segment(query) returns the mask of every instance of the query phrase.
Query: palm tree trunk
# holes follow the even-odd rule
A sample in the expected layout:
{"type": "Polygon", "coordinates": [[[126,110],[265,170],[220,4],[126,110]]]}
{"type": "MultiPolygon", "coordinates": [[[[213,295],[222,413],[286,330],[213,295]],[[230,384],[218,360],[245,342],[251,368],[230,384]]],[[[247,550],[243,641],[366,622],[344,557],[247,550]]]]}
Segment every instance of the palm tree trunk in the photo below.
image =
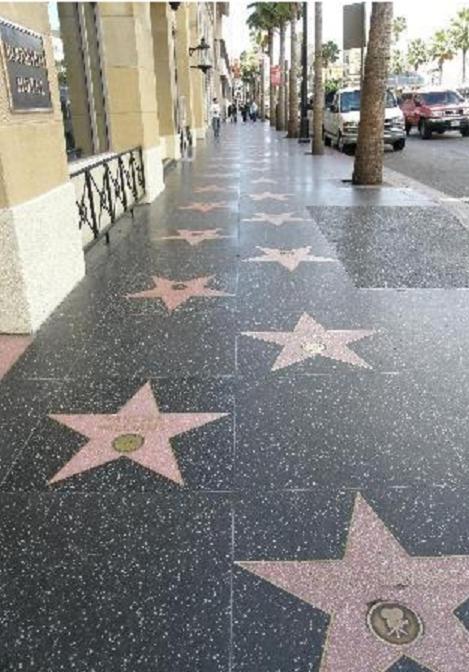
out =
{"type": "Polygon", "coordinates": [[[297,20],[295,16],[291,21],[291,50],[290,67],[289,90],[289,110],[288,133],[288,138],[294,138],[298,137],[299,126],[298,119],[298,79],[297,75],[298,69],[297,57],[298,53],[297,38],[297,32],[296,28],[297,24],[297,20]]]}
{"type": "Polygon", "coordinates": [[[313,114],[313,136],[312,151],[313,155],[321,155],[324,153],[323,130],[324,95],[323,72],[322,43],[322,2],[315,2],[315,49],[314,72],[314,91],[313,114]]]}
{"type": "Polygon", "coordinates": [[[462,52],[462,82],[465,83],[466,81],[466,60],[467,50],[463,49],[462,52]]]}
{"type": "MultiPolygon", "coordinates": [[[[270,126],[275,127],[276,123],[275,102],[275,88],[271,81],[271,75],[269,70],[269,88],[270,126]]],[[[270,70],[273,65],[274,55],[274,33],[271,29],[268,34],[269,65],[270,70]]]]}
{"type": "Polygon", "coordinates": [[[443,75],[443,63],[445,63],[441,60],[439,63],[438,69],[439,71],[439,84],[441,87],[443,75]]]}
{"type": "Polygon", "coordinates": [[[260,117],[263,122],[265,118],[265,59],[264,52],[262,52],[262,59],[260,67],[260,117]]]}
{"type": "Polygon", "coordinates": [[[285,70],[284,66],[285,58],[285,23],[283,20],[280,25],[280,54],[279,58],[280,76],[280,82],[278,100],[278,111],[276,128],[279,132],[285,130],[285,70]]]}
{"type": "Polygon", "coordinates": [[[386,92],[391,46],[393,2],[373,2],[372,7],[368,46],[365,65],[365,72],[361,98],[360,120],[353,176],[353,183],[364,185],[382,184],[384,146],[383,142],[386,92]]]}
{"type": "Polygon", "coordinates": [[[285,129],[288,129],[289,119],[289,73],[288,62],[289,61],[285,60],[285,75],[284,110],[284,117],[285,129]]]}

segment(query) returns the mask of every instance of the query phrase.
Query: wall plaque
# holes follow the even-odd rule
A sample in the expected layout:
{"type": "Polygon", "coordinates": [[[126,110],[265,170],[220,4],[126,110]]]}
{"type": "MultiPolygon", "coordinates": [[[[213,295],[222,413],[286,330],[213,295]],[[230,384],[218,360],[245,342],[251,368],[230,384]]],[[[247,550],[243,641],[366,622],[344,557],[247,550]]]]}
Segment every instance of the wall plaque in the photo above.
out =
{"type": "Polygon", "coordinates": [[[43,40],[41,36],[26,29],[11,23],[4,19],[0,18],[0,36],[11,110],[21,112],[51,110],[52,106],[47,67],[43,40]]]}

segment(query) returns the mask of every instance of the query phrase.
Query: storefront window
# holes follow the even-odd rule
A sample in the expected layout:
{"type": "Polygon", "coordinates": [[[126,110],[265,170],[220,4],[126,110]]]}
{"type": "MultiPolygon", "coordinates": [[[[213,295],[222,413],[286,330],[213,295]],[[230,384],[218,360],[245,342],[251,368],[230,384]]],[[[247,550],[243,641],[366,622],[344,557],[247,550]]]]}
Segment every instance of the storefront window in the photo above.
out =
{"type": "Polygon", "coordinates": [[[72,161],[108,151],[109,147],[100,48],[99,18],[95,3],[50,3],[50,18],[53,31],[54,52],[59,80],[61,104],[68,159],[72,161]]]}

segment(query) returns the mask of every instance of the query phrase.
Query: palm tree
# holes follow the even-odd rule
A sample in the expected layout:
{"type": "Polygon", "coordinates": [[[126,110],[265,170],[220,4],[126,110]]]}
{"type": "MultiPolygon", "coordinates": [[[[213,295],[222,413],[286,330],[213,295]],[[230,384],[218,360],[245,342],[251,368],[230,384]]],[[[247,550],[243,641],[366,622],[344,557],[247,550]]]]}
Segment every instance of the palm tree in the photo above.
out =
{"type": "Polygon", "coordinates": [[[291,40],[290,74],[289,83],[289,99],[288,138],[294,138],[298,137],[299,129],[298,106],[298,51],[297,28],[297,22],[301,15],[301,8],[299,3],[291,3],[291,9],[290,30],[291,40]]]}
{"type": "Polygon", "coordinates": [[[335,63],[339,60],[340,50],[337,44],[334,41],[330,40],[322,45],[322,49],[323,67],[327,70],[331,64],[335,63]]]}
{"type": "Polygon", "coordinates": [[[407,30],[407,19],[402,16],[397,16],[393,20],[392,25],[392,29],[393,41],[395,45],[399,42],[401,34],[407,30]]]}
{"type": "Polygon", "coordinates": [[[450,32],[450,36],[452,40],[454,48],[461,51],[462,55],[462,80],[464,84],[466,80],[466,56],[469,49],[469,8],[463,8],[458,11],[456,18],[451,21],[450,32]]]}
{"type": "Polygon", "coordinates": [[[429,55],[427,47],[425,43],[422,38],[418,38],[411,41],[408,46],[407,57],[407,62],[413,67],[415,72],[417,72],[420,66],[426,64],[429,60],[429,55]]]}
{"type": "Polygon", "coordinates": [[[278,131],[282,131],[286,129],[285,108],[285,53],[286,31],[287,22],[289,21],[291,12],[290,3],[281,2],[273,3],[280,37],[279,63],[280,77],[280,81],[278,101],[278,107],[276,127],[278,131]]]}
{"type": "Polygon", "coordinates": [[[312,151],[313,155],[322,155],[324,152],[323,129],[324,95],[323,70],[322,39],[322,2],[315,2],[315,46],[314,69],[314,90],[313,113],[313,136],[312,151]]]}
{"type": "Polygon", "coordinates": [[[373,185],[382,183],[384,145],[383,144],[386,90],[391,48],[393,2],[373,2],[371,16],[368,45],[361,99],[360,120],[353,176],[353,184],[373,185]]]}
{"type": "Polygon", "coordinates": [[[406,68],[405,58],[403,53],[400,49],[396,48],[392,50],[391,67],[391,73],[394,75],[400,75],[404,73],[406,68]]]}
{"type": "MultiPolygon", "coordinates": [[[[275,3],[271,2],[254,2],[248,5],[248,8],[253,9],[252,13],[248,16],[247,23],[250,28],[255,31],[260,31],[266,34],[267,41],[267,49],[270,66],[273,66],[274,50],[274,43],[275,31],[277,27],[277,18],[275,10],[275,3]]],[[[271,83],[270,74],[269,75],[269,92],[270,114],[270,126],[276,126],[275,91],[274,87],[271,83]]]]}
{"type": "Polygon", "coordinates": [[[443,72],[443,66],[445,61],[453,59],[455,54],[452,42],[448,31],[443,30],[439,30],[435,32],[430,45],[430,58],[438,63],[438,67],[440,84],[441,84],[443,72]]]}

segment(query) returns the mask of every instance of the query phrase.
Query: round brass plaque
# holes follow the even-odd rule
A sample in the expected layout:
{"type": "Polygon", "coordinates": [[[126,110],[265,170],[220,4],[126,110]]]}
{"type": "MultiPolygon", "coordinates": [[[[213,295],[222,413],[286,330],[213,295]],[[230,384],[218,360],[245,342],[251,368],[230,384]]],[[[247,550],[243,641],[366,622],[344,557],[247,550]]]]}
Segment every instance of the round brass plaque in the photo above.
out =
{"type": "Polygon", "coordinates": [[[137,434],[128,434],[123,434],[115,438],[112,442],[112,447],[118,452],[124,454],[130,453],[140,449],[144,442],[144,437],[137,434]]]}
{"type": "Polygon", "coordinates": [[[386,643],[401,646],[410,644],[416,641],[423,633],[423,623],[419,616],[409,608],[399,603],[384,602],[380,602],[373,605],[370,609],[367,615],[367,622],[369,628],[375,636],[386,643]]]}
{"type": "Polygon", "coordinates": [[[307,353],[311,355],[315,355],[320,354],[326,349],[326,346],[322,343],[318,341],[309,341],[303,343],[301,347],[307,353]]]}
{"type": "Polygon", "coordinates": [[[187,288],[187,285],[184,283],[175,283],[172,285],[172,289],[177,290],[183,290],[187,288]]]}

